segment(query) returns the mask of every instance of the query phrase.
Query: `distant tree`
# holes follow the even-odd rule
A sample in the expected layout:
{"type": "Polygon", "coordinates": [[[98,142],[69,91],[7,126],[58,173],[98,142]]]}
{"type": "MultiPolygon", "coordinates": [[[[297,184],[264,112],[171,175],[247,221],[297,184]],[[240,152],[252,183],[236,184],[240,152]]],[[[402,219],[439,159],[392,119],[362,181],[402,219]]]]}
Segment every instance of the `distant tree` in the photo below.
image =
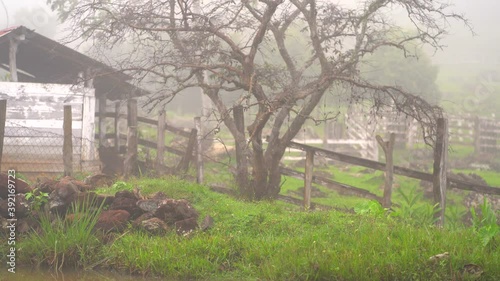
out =
{"type": "Polygon", "coordinates": [[[426,0],[365,0],[351,7],[332,1],[300,0],[270,0],[250,1],[216,0],[204,2],[188,0],[123,0],[119,1],[71,0],[47,0],[61,17],[73,25],[74,35],[92,41],[97,52],[127,42],[134,46],[134,51],[116,61],[116,66],[141,81],[160,84],[158,93],[150,101],[161,105],[183,90],[194,87],[201,87],[215,105],[216,113],[234,137],[239,155],[249,156],[238,158],[236,180],[242,193],[251,198],[258,199],[277,196],[281,185],[280,162],[288,144],[295,136],[325,94],[335,86],[349,87],[352,101],[370,100],[376,109],[390,103],[403,113],[414,117],[422,124],[427,138],[433,135],[434,122],[441,114],[440,108],[430,104],[420,97],[393,85],[381,85],[369,82],[360,74],[359,65],[366,56],[384,47],[406,50],[411,54],[410,43],[427,44],[438,49],[449,19],[466,22],[463,17],[450,11],[448,1],[426,0]],[[232,107],[223,102],[221,92],[229,92],[238,95],[235,105],[257,108],[257,112],[244,131],[239,131],[232,116],[232,107]],[[388,17],[393,9],[404,9],[417,32],[413,35],[387,36],[403,29],[388,17]],[[297,27],[306,37],[309,50],[303,50],[299,57],[290,53],[293,46],[286,40],[297,27]],[[266,146],[263,142],[263,129],[267,124],[271,129],[266,146]],[[275,58],[271,61],[266,58],[270,53],[275,58]]]}
{"type": "Polygon", "coordinates": [[[371,83],[378,85],[389,85],[402,88],[406,91],[416,94],[432,104],[438,104],[441,94],[436,83],[438,72],[438,67],[434,65],[429,57],[421,48],[417,48],[411,55],[405,55],[405,51],[385,46],[380,48],[372,54],[365,57],[363,65],[361,67],[361,76],[371,83]]]}

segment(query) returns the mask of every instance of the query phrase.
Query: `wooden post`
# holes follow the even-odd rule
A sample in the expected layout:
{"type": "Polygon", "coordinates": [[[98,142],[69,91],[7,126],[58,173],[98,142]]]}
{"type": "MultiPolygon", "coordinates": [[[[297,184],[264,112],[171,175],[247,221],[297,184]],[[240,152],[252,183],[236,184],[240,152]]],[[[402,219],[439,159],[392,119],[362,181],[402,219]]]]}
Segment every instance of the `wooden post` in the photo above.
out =
{"type": "Polygon", "coordinates": [[[138,145],[137,122],[137,100],[133,99],[129,99],[127,107],[127,122],[128,126],[127,141],[127,154],[124,163],[125,176],[126,178],[135,173],[137,168],[137,159],[138,145]]]}
{"type": "Polygon", "coordinates": [[[104,146],[106,133],[106,126],[105,122],[106,110],[106,99],[104,96],[103,98],[99,98],[99,113],[98,111],[99,117],[98,125],[99,135],[99,144],[100,146],[104,146]]]}
{"type": "Polygon", "coordinates": [[[166,115],[164,109],[159,112],[157,127],[157,145],[156,166],[156,171],[158,174],[162,174],[162,168],[164,164],[165,139],[165,131],[166,115]]]}
{"type": "Polygon", "coordinates": [[[233,108],[233,116],[238,134],[241,136],[235,141],[236,157],[236,161],[237,167],[236,180],[239,187],[245,190],[248,183],[248,160],[246,155],[244,152],[245,148],[243,142],[243,146],[240,140],[246,141],[245,133],[244,114],[243,106],[239,105],[233,108]]]}
{"type": "Polygon", "coordinates": [[[185,153],[183,157],[176,168],[177,171],[187,172],[190,163],[193,157],[193,153],[195,149],[197,142],[197,130],[192,128],[185,153]]]}
{"type": "Polygon", "coordinates": [[[324,149],[328,149],[329,148],[328,141],[330,133],[330,124],[331,124],[329,120],[325,120],[323,130],[323,147],[324,149]]]}
{"type": "Polygon", "coordinates": [[[120,152],[120,131],[119,127],[120,121],[120,102],[116,102],[115,105],[114,127],[114,143],[117,154],[118,153],[120,152]]]}
{"type": "Polygon", "coordinates": [[[1,172],[1,167],[3,151],[3,147],[5,131],[6,117],[6,110],[7,100],[0,100],[0,170],[1,172]]]}
{"type": "Polygon", "coordinates": [[[481,121],[479,117],[477,115],[474,119],[474,154],[477,156],[481,154],[481,133],[482,135],[481,128],[481,121]]]}
{"type": "Polygon", "coordinates": [[[91,161],[95,159],[95,145],[94,147],[95,139],[95,109],[96,107],[95,90],[86,88],[83,91],[83,110],[82,117],[83,121],[82,126],[82,161],[91,161]]]}
{"type": "Polygon", "coordinates": [[[14,82],[18,82],[17,63],[17,59],[16,59],[19,41],[17,38],[12,37],[10,38],[9,61],[9,69],[11,77],[11,81],[14,82]]]}
{"type": "Polygon", "coordinates": [[[448,124],[446,119],[442,118],[437,120],[437,133],[435,146],[434,151],[433,179],[433,187],[434,201],[439,204],[440,209],[436,216],[438,218],[437,225],[442,227],[444,224],[444,217],[446,205],[446,198],[447,176],[447,163],[448,141],[448,124]]]}
{"type": "Polygon", "coordinates": [[[202,146],[202,139],[201,122],[201,118],[199,117],[195,117],[194,120],[195,124],[195,128],[197,131],[197,143],[196,147],[197,147],[196,151],[197,155],[197,183],[201,184],[202,182],[203,184],[203,167],[202,146]]]}
{"type": "Polygon", "coordinates": [[[63,152],[64,174],[64,176],[71,176],[73,172],[73,155],[72,132],[72,110],[71,105],[64,105],[64,112],[63,129],[64,133],[63,152]]]}
{"type": "Polygon", "coordinates": [[[379,135],[375,136],[377,141],[382,148],[384,152],[386,161],[384,191],[383,200],[382,204],[384,208],[390,208],[392,204],[391,201],[393,178],[394,167],[393,162],[393,152],[395,140],[395,133],[390,133],[389,141],[385,142],[383,140],[379,135]]]}
{"type": "Polygon", "coordinates": [[[308,210],[310,209],[311,199],[311,192],[313,176],[314,156],[314,150],[310,149],[309,148],[306,152],[305,174],[304,179],[304,207],[307,211],[308,210]]]}

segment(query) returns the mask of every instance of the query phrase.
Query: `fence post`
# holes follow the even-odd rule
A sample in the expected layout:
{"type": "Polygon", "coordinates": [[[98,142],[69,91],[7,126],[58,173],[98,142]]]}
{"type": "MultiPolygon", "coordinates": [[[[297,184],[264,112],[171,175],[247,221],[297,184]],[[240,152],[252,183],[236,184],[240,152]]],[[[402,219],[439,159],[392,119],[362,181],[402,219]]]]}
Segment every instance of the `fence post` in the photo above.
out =
{"type": "Polygon", "coordinates": [[[7,100],[0,100],[0,170],[1,172],[1,167],[3,151],[3,147],[5,131],[6,117],[6,110],[7,100]]]}
{"type": "Polygon", "coordinates": [[[437,225],[442,227],[444,224],[444,217],[446,205],[446,198],[447,176],[447,163],[448,141],[448,124],[447,119],[439,118],[437,121],[437,133],[435,146],[434,151],[433,180],[433,189],[434,199],[435,203],[439,203],[440,208],[438,213],[436,213],[436,217],[438,218],[437,225]]]}
{"type": "Polygon", "coordinates": [[[310,209],[311,199],[311,192],[313,176],[314,156],[314,150],[310,149],[309,148],[306,152],[305,170],[304,181],[304,207],[307,211],[308,210],[310,209]]]}
{"type": "Polygon", "coordinates": [[[71,105],[64,105],[64,112],[63,129],[64,133],[63,150],[64,175],[65,176],[71,176],[73,172],[73,155],[72,132],[72,110],[71,105]]]}
{"type": "Polygon", "coordinates": [[[105,141],[106,131],[106,126],[105,122],[106,114],[106,99],[107,98],[103,97],[99,99],[99,106],[98,111],[99,109],[98,115],[99,119],[98,123],[99,137],[99,146],[103,146],[105,141]]]}
{"type": "Polygon", "coordinates": [[[120,113],[120,102],[116,102],[115,104],[115,108],[114,125],[114,143],[116,151],[117,152],[119,153],[120,151],[120,133],[119,129],[120,113]]]}
{"type": "Polygon", "coordinates": [[[385,142],[383,140],[379,135],[375,136],[377,141],[382,148],[384,152],[386,161],[384,189],[383,200],[382,204],[384,208],[390,208],[392,204],[391,201],[392,190],[393,180],[393,173],[394,169],[393,162],[393,152],[395,140],[395,133],[390,133],[389,141],[385,142]]]}
{"type": "Polygon", "coordinates": [[[195,117],[194,119],[195,127],[196,131],[197,129],[197,137],[196,148],[197,158],[196,156],[197,162],[197,166],[196,164],[197,170],[197,183],[201,184],[202,182],[203,184],[203,167],[202,146],[202,139],[201,122],[201,118],[199,117],[195,117]]]}
{"type": "Polygon", "coordinates": [[[196,129],[192,129],[190,135],[187,146],[186,151],[183,157],[176,168],[177,171],[181,171],[185,173],[189,168],[189,164],[192,160],[193,156],[193,152],[198,149],[195,149],[197,142],[197,131],[196,129]]]}
{"type": "Polygon", "coordinates": [[[137,129],[137,100],[133,99],[129,99],[127,107],[127,121],[128,125],[127,144],[127,154],[124,163],[125,177],[127,178],[135,172],[137,168],[137,161],[138,141],[137,136],[138,138],[137,129]]]}
{"type": "Polygon", "coordinates": [[[156,166],[156,172],[161,175],[162,168],[164,164],[164,160],[165,140],[165,127],[166,117],[165,110],[161,110],[159,113],[157,127],[157,145],[156,166]]]}
{"type": "Polygon", "coordinates": [[[474,121],[474,155],[478,156],[479,155],[480,155],[482,151],[481,150],[481,121],[479,117],[477,116],[475,116],[474,121]]]}

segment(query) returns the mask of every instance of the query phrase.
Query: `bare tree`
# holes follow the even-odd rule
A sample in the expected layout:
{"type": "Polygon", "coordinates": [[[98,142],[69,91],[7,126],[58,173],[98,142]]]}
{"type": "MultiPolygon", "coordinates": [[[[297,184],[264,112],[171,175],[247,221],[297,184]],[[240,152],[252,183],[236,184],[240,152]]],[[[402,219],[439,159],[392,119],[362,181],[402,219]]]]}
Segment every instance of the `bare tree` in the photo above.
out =
{"type": "Polygon", "coordinates": [[[441,48],[440,41],[451,19],[467,23],[464,17],[449,11],[448,1],[426,0],[372,0],[358,1],[353,5],[336,4],[331,1],[301,0],[215,0],[204,2],[197,0],[126,0],[116,1],[94,0],[48,0],[63,18],[72,23],[75,36],[93,40],[95,49],[118,49],[123,43],[132,44],[133,50],[117,57],[118,67],[123,71],[133,75],[140,81],[159,84],[157,94],[150,102],[162,103],[171,99],[182,90],[192,87],[201,87],[214,104],[219,117],[227,127],[238,144],[240,155],[249,155],[239,160],[236,178],[241,191],[249,197],[257,199],[276,196],[279,192],[281,179],[279,165],[288,143],[292,140],[325,94],[335,86],[348,87],[352,102],[369,100],[375,112],[384,105],[393,106],[399,111],[418,120],[424,129],[426,139],[432,143],[434,122],[441,114],[441,109],[431,105],[421,98],[397,87],[374,85],[362,80],[357,68],[363,57],[384,46],[396,48],[411,56],[414,46],[426,44],[435,48],[441,48]],[[238,131],[231,113],[234,105],[253,106],[258,108],[256,115],[243,132],[238,131]],[[291,28],[299,28],[308,42],[310,52],[304,52],[301,59],[291,56],[288,38],[291,28]],[[417,32],[408,35],[390,16],[391,12],[398,9],[406,12],[408,21],[417,32]],[[224,104],[221,92],[230,92],[240,96],[235,105],[224,104]],[[266,125],[271,127],[267,145],[263,145],[263,130],[266,125]],[[283,126],[290,115],[294,117],[288,125],[283,126]]]}

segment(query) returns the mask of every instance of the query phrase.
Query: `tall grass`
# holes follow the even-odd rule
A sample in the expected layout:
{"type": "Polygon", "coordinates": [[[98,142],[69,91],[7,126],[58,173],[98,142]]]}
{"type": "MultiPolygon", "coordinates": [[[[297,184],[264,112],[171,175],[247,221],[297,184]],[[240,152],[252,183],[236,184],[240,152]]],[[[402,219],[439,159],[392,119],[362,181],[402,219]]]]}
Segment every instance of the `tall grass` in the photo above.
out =
{"type": "Polygon", "coordinates": [[[42,213],[40,216],[40,227],[39,231],[33,231],[26,239],[21,242],[19,249],[22,257],[29,257],[33,260],[37,261],[37,265],[47,265],[55,269],[60,269],[67,265],[82,266],[86,266],[92,262],[99,247],[99,240],[93,232],[94,227],[97,221],[103,205],[95,207],[94,201],[86,200],[81,204],[73,204],[70,209],[73,215],[73,219],[66,219],[59,217],[54,218],[48,213],[42,213]]]}

